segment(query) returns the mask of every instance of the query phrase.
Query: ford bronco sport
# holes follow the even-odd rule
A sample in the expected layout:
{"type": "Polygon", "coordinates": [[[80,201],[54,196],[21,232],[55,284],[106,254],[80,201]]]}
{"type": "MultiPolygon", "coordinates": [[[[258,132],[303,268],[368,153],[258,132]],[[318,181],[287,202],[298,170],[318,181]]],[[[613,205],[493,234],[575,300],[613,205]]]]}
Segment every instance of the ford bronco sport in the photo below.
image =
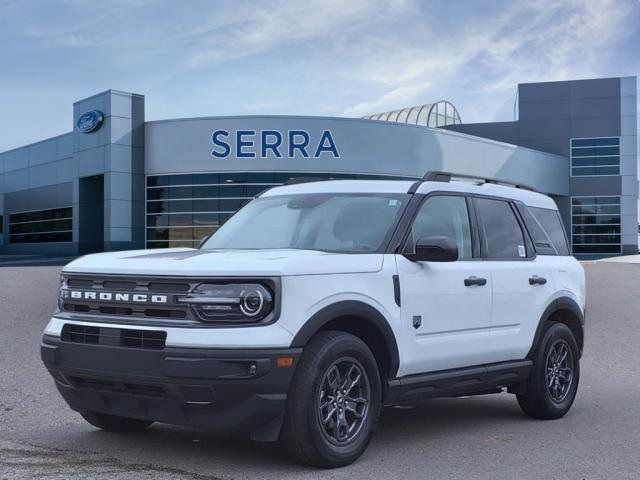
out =
{"type": "Polygon", "coordinates": [[[42,358],[66,402],[92,425],[113,432],[139,431],[156,422],[229,430],[262,441],[282,441],[296,460],[320,467],[342,466],[358,459],[370,441],[384,405],[411,403],[425,398],[507,392],[514,394],[523,412],[534,418],[551,419],[565,415],[575,399],[579,378],[579,362],[584,342],[585,279],[582,267],[571,255],[555,202],[543,194],[490,179],[472,179],[441,172],[429,172],[422,181],[326,181],[301,183],[269,189],[250,202],[197,248],[113,252],[84,256],[70,263],[61,272],[58,308],[45,330],[41,348],[42,358]]]}

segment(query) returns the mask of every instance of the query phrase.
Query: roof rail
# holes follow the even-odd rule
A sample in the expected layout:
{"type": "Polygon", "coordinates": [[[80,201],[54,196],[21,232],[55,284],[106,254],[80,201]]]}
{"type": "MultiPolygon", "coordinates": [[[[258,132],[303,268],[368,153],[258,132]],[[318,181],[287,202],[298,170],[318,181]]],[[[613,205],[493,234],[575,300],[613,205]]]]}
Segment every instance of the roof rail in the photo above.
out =
{"type": "Polygon", "coordinates": [[[523,184],[517,183],[510,181],[487,177],[464,174],[460,174],[451,172],[437,171],[429,171],[423,176],[422,181],[450,182],[454,179],[459,179],[474,180],[483,184],[495,184],[509,186],[526,190],[537,192],[536,188],[523,184]]]}

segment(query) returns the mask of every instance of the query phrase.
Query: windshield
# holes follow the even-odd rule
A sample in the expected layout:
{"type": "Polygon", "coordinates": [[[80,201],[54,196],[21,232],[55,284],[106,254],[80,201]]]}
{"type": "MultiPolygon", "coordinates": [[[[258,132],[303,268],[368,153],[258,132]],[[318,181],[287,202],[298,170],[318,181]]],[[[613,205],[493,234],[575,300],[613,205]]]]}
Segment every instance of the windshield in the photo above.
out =
{"type": "Polygon", "coordinates": [[[324,194],[304,194],[259,198],[254,200],[235,214],[210,238],[203,244],[202,249],[301,249],[348,253],[380,252],[390,237],[406,201],[407,195],[381,194],[324,194]]]}

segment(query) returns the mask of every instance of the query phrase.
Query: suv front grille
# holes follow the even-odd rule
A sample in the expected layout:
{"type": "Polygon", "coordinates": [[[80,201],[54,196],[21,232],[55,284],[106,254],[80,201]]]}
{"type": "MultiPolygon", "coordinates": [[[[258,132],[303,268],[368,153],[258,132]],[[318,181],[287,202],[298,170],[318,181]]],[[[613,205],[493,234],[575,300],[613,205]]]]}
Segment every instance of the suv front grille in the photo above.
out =
{"type": "Polygon", "coordinates": [[[131,348],[154,349],[154,350],[163,349],[165,345],[167,333],[163,331],[136,330],[122,329],[120,338],[121,342],[121,346],[131,348]]]}
{"type": "Polygon", "coordinates": [[[177,301],[178,297],[185,295],[194,287],[192,283],[183,279],[132,278],[105,276],[65,275],[61,289],[61,310],[66,312],[102,316],[127,317],[143,319],[162,319],[172,321],[195,321],[188,306],[177,301]],[[134,301],[134,297],[145,298],[148,301],[134,301]],[[84,297],[88,293],[95,297],[88,299],[84,297]],[[73,297],[74,294],[82,293],[81,298],[73,297]],[[163,300],[153,302],[151,298],[163,300]]]}
{"type": "Polygon", "coordinates": [[[106,305],[102,306],[86,304],[70,303],[64,302],[62,310],[71,312],[86,313],[97,315],[104,315],[127,316],[155,318],[178,319],[186,319],[188,316],[188,310],[185,306],[179,309],[153,308],[141,308],[123,307],[106,305]]]}
{"type": "Polygon", "coordinates": [[[68,342],[84,344],[99,344],[100,332],[100,328],[91,326],[79,325],[72,325],[68,324],[63,326],[61,335],[61,339],[68,342]]]}
{"type": "Polygon", "coordinates": [[[84,344],[88,344],[114,346],[152,350],[161,350],[165,348],[166,338],[167,334],[163,331],[148,330],[126,329],[70,324],[64,324],[61,334],[61,340],[65,342],[84,344]]]}
{"type": "Polygon", "coordinates": [[[72,385],[78,388],[83,388],[92,390],[105,392],[130,394],[138,396],[153,397],[158,397],[162,398],[168,396],[163,386],[155,385],[117,382],[113,381],[86,377],[70,376],[68,378],[72,385]]]}

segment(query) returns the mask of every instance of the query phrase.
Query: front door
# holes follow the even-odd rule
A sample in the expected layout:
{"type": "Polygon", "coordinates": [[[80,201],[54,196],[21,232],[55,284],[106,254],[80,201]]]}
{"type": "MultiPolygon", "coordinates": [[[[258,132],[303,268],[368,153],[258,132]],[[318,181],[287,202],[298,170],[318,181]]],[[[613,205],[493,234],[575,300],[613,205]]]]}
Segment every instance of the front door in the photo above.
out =
{"type": "Polygon", "coordinates": [[[414,245],[419,238],[431,236],[448,236],[458,245],[458,260],[451,262],[413,262],[401,255],[396,256],[401,289],[401,308],[403,344],[406,348],[400,375],[408,375],[450,369],[487,363],[487,356],[490,352],[491,304],[491,281],[490,271],[480,259],[475,232],[472,236],[472,228],[466,199],[462,196],[450,195],[434,195],[426,198],[415,218],[403,250],[404,253],[414,253],[414,245]]]}

